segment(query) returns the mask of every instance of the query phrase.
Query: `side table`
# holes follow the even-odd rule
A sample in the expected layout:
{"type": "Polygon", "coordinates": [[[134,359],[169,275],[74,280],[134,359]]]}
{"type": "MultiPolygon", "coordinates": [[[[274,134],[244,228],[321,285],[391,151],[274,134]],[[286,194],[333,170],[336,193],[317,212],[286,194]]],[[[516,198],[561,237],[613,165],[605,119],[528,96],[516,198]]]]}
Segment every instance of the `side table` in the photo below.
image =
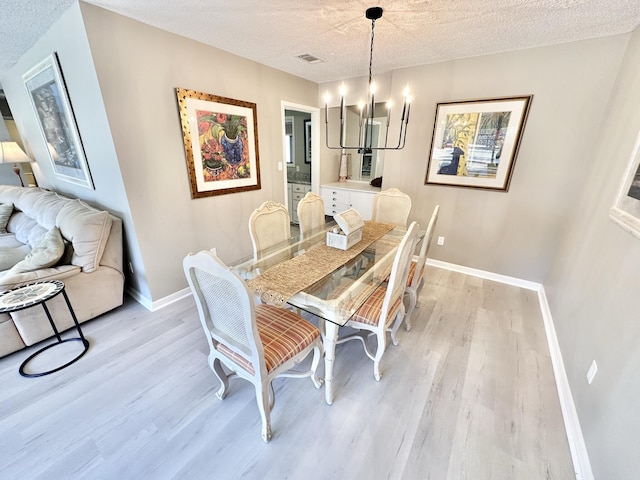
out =
{"type": "Polygon", "coordinates": [[[64,283],[57,280],[35,282],[0,293],[0,313],[9,313],[40,305],[42,306],[58,341],[42,348],[31,355],[20,365],[19,374],[25,377],[38,377],[54,373],[74,363],[86,353],[89,347],[89,341],[84,337],[74,311],[66,293],[64,283]],[[62,343],[80,340],[83,345],[83,351],[71,360],[63,365],[47,371],[38,373],[25,373],[25,366],[35,357],[45,351],[62,343]],[[62,338],[45,303],[61,293],[63,295],[79,336],[65,339],[62,338]]]}

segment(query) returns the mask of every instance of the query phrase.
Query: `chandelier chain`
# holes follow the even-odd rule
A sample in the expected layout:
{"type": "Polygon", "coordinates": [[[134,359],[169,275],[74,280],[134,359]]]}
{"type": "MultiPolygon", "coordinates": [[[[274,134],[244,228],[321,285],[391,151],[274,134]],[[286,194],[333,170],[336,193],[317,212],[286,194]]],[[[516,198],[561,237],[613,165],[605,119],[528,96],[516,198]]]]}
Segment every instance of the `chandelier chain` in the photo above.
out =
{"type": "Polygon", "coordinates": [[[372,19],[371,36],[370,53],[369,70],[369,74],[368,81],[370,87],[372,80],[372,63],[373,55],[374,35],[375,23],[375,19],[372,19]]]}

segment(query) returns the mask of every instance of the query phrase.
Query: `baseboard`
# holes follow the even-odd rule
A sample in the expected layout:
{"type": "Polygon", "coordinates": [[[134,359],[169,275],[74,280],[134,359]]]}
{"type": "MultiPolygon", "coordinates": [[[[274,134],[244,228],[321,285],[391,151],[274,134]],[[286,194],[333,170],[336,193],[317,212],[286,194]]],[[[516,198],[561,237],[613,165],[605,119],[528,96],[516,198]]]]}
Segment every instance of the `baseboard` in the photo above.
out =
{"type": "Polygon", "coordinates": [[[595,480],[592,471],[577,412],[571,391],[555,329],[551,312],[543,285],[538,283],[449,263],[436,260],[428,259],[427,264],[432,266],[498,282],[516,286],[537,292],[555,378],[564,423],[575,473],[575,480],[595,480]]]}
{"type": "Polygon", "coordinates": [[[559,397],[562,413],[575,472],[575,479],[580,480],[594,480],[589,458],[581,428],[579,419],[571,391],[556,333],[552,316],[544,288],[542,285],[538,291],[539,302],[542,314],[559,397]]]}
{"type": "Polygon", "coordinates": [[[537,291],[542,288],[542,284],[517,278],[486,271],[450,263],[432,259],[428,259],[426,263],[433,266],[486,279],[523,288],[530,290],[537,291]]]}
{"type": "Polygon", "coordinates": [[[133,288],[128,287],[126,290],[131,297],[150,311],[156,311],[182,299],[192,295],[190,289],[188,288],[181,290],[156,301],[151,300],[133,288]]]}

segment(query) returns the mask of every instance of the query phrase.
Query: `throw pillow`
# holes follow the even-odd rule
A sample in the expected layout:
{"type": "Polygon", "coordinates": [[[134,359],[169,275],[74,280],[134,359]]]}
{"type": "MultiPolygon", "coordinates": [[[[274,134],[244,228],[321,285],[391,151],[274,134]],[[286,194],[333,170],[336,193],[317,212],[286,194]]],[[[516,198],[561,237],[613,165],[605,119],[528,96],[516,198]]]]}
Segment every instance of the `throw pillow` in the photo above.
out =
{"type": "Polygon", "coordinates": [[[56,264],[60,259],[64,252],[64,244],[62,236],[58,227],[54,227],[46,233],[41,242],[26,256],[24,260],[20,261],[9,270],[6,275],[28,272],[50,267],[56,264]]]}
{"type": "Polygon", "coordinates": [[[14,207],[12,203],[7,204],[0,204],[0,234],[4,234],[8,233],[6,228],[14,207]]]}

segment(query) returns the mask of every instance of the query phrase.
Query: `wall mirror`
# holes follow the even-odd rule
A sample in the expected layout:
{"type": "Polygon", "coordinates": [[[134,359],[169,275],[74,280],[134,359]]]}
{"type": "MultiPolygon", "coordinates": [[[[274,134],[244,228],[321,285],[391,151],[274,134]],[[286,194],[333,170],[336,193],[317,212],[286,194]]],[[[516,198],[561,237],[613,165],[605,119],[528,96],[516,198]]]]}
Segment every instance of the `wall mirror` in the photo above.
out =
{"type": "MultiPolygon", "coordinates": [[[[347,167],[350,180],[369,181],[377,177],[382,176],[384,164],[384,150],[374,150],[369,154],[360,154],[355,150],[347,150],[351,155],[350,165],[347,167]]],[[[358,136],[364,137],[364,127],[360,131],[359,124],[360,111],[357,105],[346,106],[345,133],[345,145],[356,145],[363,141],[358,136]]],[[[384,146],[387,121],[387,114],[386,103],[375,103],[373,123],[373,146],[384,146]]],[[[332,120],[330,125],[339,125],[339,120],[335,123],[333,119],[339,119],[339,107],[329,108],[329,115],[332,120]]],[[[338,144],[339,133],[330,131],[329,136],[331,144],[338,144]]]]}

